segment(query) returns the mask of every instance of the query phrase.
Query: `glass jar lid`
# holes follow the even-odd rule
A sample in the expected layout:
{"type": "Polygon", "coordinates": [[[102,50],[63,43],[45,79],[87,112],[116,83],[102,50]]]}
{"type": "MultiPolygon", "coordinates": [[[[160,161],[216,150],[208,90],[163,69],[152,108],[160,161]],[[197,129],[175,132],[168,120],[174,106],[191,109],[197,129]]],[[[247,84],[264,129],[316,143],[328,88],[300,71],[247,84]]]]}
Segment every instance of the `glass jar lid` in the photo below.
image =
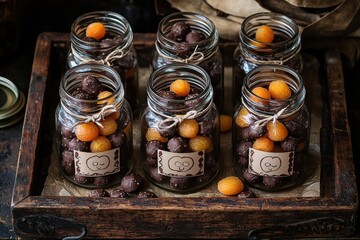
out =
{"type": "Polygon", "coordinates": [[[25,102],[25,97],[23,93],[19,91],[15,84],[11,81],[5,78],[0,76],[0,128],[7,127],[16,123],[23,118],[23,111],[20,111],[24,108],[25,102]]]}

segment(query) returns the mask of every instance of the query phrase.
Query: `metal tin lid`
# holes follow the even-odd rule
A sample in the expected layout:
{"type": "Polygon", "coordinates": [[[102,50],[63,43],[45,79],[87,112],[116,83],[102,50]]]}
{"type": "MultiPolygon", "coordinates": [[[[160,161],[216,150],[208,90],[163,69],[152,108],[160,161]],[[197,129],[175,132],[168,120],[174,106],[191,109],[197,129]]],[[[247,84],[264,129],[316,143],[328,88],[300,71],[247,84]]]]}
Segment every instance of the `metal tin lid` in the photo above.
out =
{"type": "Polygon", "coordinates": [[[0,76],[0,129],[14,124],[21,120],[23,116],[23,110],[25,103],[25,98],[24,94],[20,91],[18,89],[13,82],[5,78],[0,76]]]}

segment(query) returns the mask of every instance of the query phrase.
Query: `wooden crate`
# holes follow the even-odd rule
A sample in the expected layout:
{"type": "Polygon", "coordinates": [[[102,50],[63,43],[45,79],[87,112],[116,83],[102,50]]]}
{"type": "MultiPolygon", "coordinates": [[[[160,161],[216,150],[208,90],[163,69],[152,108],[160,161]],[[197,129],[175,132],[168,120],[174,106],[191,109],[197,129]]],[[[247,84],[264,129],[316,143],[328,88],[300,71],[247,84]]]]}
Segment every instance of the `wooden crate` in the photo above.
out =
{"type": "MultiPolygon", "coordinates": [[[[122,199],[106,198],[43,196],[41,194],[50,161],[54,130],[54,111],[59,100],[58,89],[60,79],[65,70],[65,64],[69,43],[69,34],[61,33],[42,33],[38,38],[35,53],[19,155],[16,181],[13,194],[12,209],[14,229],[19,236],[24,238],[77,236],[86,234],[90,238],[208,238],[216,239],[223,238],[248,238],[252,239],[276,237],[281,238],[310,237],[350,237],[355,233],[356,217],[358,205],[358,199],[349,128],[347,117],[341,58],[339,54],[333,51],[328,51],[324,54],[323,95],[325,104],[322,122],[321,136],[321,197],[299,197],[239,199],[235,197],[165,197],[149,199],[126,198],[122,199]]],[[[148,66],[155,38],[155,34],[135,34],[134,44],[137,50],[140,65],[148,66]]],[[[226,63],[230,65],[235,43],[223,43],[220,48],[226,56],[226,63]]]]}

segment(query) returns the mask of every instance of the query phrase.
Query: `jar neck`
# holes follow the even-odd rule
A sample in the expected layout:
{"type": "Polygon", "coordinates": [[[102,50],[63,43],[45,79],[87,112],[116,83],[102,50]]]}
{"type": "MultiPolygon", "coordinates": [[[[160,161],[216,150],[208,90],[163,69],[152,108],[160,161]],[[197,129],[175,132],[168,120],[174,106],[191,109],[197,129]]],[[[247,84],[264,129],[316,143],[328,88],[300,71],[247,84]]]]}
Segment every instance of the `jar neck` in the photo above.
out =
{"type": "Polygon", "coordinates": [[[96,63],[111,65],[111,62],[124,56],[131,50],[133,38],[133,33],[130,25],[124,17],[114,12],[102,11],[98,11],[85,14],[76,19],[73,23],[71,29],[71,46],[73,55],[81,63],[93,63],[97,61],[96,63]],[[86,27],[93,22],[100,22],[105,26],[106,32],[106,36],[100,41],[92,41],[86,38],[86,27]]]}
{"type": "Polygon", "coordinates": [[[212,107],[213,91],[208,74],[201,68],[196,65],[177,63],[164,66],[154,71],[150,77],[147,86],[147,102],[150,109],[161,116],[170,118],[179,115],[184,115],[190,112],[194,113],[193,118],[201,117],[207,114],[212,107]],[[192,89],[198,92],[193,97],[184,99],[171,99],[165,98],[159,93],[161,90],[165,91],[169,91],[170,85],[173,81],[180,79],[188,81],[192,89]],[[191,102],[197,104],[187,104],[191,102]]]}
{"type": "Polygon", "coordinates": [[[60,101],[62,108],[71,119],[73,126],[81,122],[88,122],[90,121],[97,122],[104,119],[108,115],[118,110],[122,107],[124,100],[124,89],[120,77],[117,72],[108,66],[96,64],[82,64],[68,70],[62,78],[59,89],[60,101]],[[103,98],[92,100],[86,100],[75,98],[72,93],[81,87],[83,79],[88,76],[93,76],[97,78],[103,87],[104,90],[112,92],[112,94],[103,98]]]}
{"type": "Polygon", "coordinates": [[[179,62],[184,62],[196,64],[211,57],[218,49],[219,35],[212,21],[206,17],[200,14],[185,12],[180,13],[173,13],[164,18],[160,21],[157,33],[156,49],[159,55],[172,61],[179,62]],[[185,22],[193,30],[203,34],[206,38],[193,44],[183,42],[176,42],[168,37],[172,26],[175,22],[185,22]]]}
{"type": "Polygon", "coordinates": [[[303,107],[305,99],[306,93],[302,78],[299,74],[289,67],[277,65],[264,65],[250,71],[245,77],[243,86],[242,87],[242,103],[251,113],[262,118],[275,117],[280,119],[284,119],[295,114],[303,107]],[[292,93],[290,98],[282,100],[270,99],[265,99],[257,96],[251,91],[256,87],[263,87],[267,88],[272,81],[281,79],[286,82],[290,88],[292,93]]]}
{"type": "Polygon", "coordinates": [[[269,13],[260,13],[252,15],[243,21],[239,35],[240,39],[239,46],[245,56],[252,60],[257,61],[261,64],[267,63],[274,64],[280,64],[280,65],[294,57],[301,49],[301,36],[298,25],[291,19],[280,14],[268,12],[269,13]],[[255,41],[255,35],[257,28],[262,25],[266,25],[272,28],[275,38],[273,43],[263,43],[255,41]]]}

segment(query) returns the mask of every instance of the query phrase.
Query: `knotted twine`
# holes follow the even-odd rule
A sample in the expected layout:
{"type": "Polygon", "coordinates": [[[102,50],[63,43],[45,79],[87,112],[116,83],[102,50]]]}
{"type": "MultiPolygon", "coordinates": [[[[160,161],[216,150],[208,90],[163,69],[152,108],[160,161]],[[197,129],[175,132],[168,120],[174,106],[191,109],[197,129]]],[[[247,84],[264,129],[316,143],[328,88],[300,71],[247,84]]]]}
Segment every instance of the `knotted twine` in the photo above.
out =
{"type": "Polygon", "coordinates": [[[198,47],[198,44],[195,48],[192,54],[187,58],[184,58],[186,59],[172,57],[165,54],[161,51],[158,45],[158,41],[156,41],[155,44],[156,49],[159,55],[164,58],[170,61],[174,62],[187,63],[191,63],[197,65],[201,62],[208,59],[214,55],[217,51],[213,51],[211,55],[210,53],[206,58],[204,53],[200,51],[197,51],[198,47]]]}
{"type": "Polygon", "coordinates": [[[77,60],[78,58],[81,62],[82,63],[95,63],[104,65],[111,66],[111,64],[114,60],[123,58],[125,56],[130,52],[131,47],[127,47],[127,45],[121,46],[123,47],[118,47],[108,54],[105,58],[97,60],[81,56],[73,47],[72,43],[71,46],[72,53],[77,60]],[[128,48],[128,50],[126,52],[122,51],[126,48],[128,48]]]}

